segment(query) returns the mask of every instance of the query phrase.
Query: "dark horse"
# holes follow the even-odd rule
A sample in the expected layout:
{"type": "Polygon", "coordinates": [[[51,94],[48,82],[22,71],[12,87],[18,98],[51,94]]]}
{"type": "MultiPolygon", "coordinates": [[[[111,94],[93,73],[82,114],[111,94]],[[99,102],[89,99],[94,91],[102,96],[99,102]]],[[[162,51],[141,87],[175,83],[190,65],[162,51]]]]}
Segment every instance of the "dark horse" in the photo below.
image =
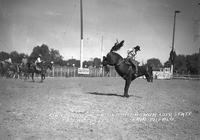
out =
{"type": "Polygon", "coordinates": [[[53,64],[52,62],[48,61],[44,61],[42,62],[41,63],[41,68],[39,69],[37,69],[35,64],[33,63],[29,63],[27,64],[28,66],[27,72],[25,72],[31,74],[32,79],[33,83],[35,81],[34,78],[34,74],[38,74],[41,75],[41,81],[42,83],[45,78],[45,75],[47,71],[48,67],[51,71],[52,70],[53,64]]]}
{"type": "Polygon", "coordinates": [[[136,70],[129,64],[128,65],[128,61],[120,56],[119,54],[114,52],[115,51],[119,50],[123,45],[124,41],[119,42],[121,43],[115,43],[115,44],[107,55],[103,57],[103,61],[102,63],[104,67],[108,69],[107,65],[114,66],[118,74],[125,80],[124,97],[129,97],[128,92],[129,87],[131,83],[131,81],[135,80],[136,78],[144,75],[146,78],[148,82],[153,82],[153,78],[152,67],[148,65],[140,66],[138,66],[138,72],[137,77],[134,75],[136,70]]]}
{"type": "Polygon", "coordinates": [[[30,69],[31,64],[30,63],[24,64],[22,62],[19,66],[19,74],[21,78],[24,76],[24,80],[27,80],[25,79],[29,78],[29,74],[33,71],[30,69]]]}
{"type": "Polygon", "coordinates": [[[10,77],[17,78],[19,77],[19,67],[17,63],[10,63],[3,61],[1,61],[0,64],[0,70],[1,76],[4,76],[8,78],[10,77]]]}

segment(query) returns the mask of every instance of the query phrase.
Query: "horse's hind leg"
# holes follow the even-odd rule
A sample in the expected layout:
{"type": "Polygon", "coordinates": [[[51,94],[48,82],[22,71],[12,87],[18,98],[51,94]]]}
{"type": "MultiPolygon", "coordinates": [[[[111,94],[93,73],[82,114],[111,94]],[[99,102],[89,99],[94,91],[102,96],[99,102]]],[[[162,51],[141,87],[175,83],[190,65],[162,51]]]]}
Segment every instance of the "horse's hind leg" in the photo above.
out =
{"type": "Polygon", "coordinates": [[[129,87],[131,83],[131,79],[126,79],[125,82],[124,95],[124,97],[129,97],[128,93],[129,87]]]}
{"type": "Polygon", "coordinates": [[[42,83],[44,79],[44,75],[42,73],[41,75],[41,83],[42,83]]]}
{"type": "Polygon", "coordinates": [[[32,81],[35,82],[34,77],[34,73],[32,73],[32,81]]]}
{"type": "Polygon", "coordinates": [[[24,81],[26,81],[28,76],[28,74],[26,73],[24,73],[24,81]]]}

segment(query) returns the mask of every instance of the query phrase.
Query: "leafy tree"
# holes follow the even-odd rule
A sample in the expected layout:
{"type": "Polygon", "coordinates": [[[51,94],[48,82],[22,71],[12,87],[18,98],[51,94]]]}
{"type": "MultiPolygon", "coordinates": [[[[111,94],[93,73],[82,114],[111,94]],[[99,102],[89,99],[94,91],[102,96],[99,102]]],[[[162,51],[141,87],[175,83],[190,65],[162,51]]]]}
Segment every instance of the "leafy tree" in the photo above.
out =
{"type": "Polygon", "coordinates": [[[200,75],[200,52],[199,50],[198,61],[198,75],[200,75]]]}
{"type": "Polygon", "coordinates": [[[199,54],[195,53],[196,54],[188,55],[186,58],[187,71],[191,74],[198,74],[198,64],[199,54]]]}
{"type": "Polygon", "coordinates": [[[40,52],[39,49],[40,51],[40,46],[36,46],[35,48],[34,46],[32,53],[30,55],[29,60],[30,62],[34,62],[37,58],[39,56],[40,52]]]}
{"type": "Polygon", "coordinates": [[[170,67],[171,65],[170,61],[169,60],[164,63],[164,67],[170,67]]]}
{"type": "Polygon", "coordinates": [[[80,61],[72,58],[72,59],[67,60],[67,66],[71,66],[80,67],[80,61]]]}
{"type": "Polygon", "coordinates": [[[51,49],[50,52],[50,60],[54,62],[54,63],[62,66],[65,65],[65,61],[64,63],[62,55],[60,55],[59,51],[54,49],[51,49]]]}
{"type": "Polygon", "coordinates": [[[153,68],[153,70],[160,70],[161,67],[162,69],[162,64],[159,59],[155,58],[152,58],[147,60],[147,64],[151,65],[153,68]]]}
{"type": "Polygon", "coordinates": [[[29,59],[29,61],[34,62],[40,54],[41,56],[42,54],[42,60],[46,61],[50,60],[50,52],[48,46],[44,44],[40,45],[42,46],[38,46],[34,47],[29,59]]]}
{"type": "MultiPolygon", "coordinates": [[[[187,73],[194,74],[198,74],[198,65],[199,67],[198,63],[200,63],[199,54],[193,54],[191,55],[177,55],[175,60],[174,61],[174,71],[180,74],[189,74],[187,73]]],[[[166,61],[168,62],[165,62],[164,66],[166,67],[167,65],[167,67],[171,65],[170,61],[166,61]]]]}
{"type": "Polygon", "coordinates": [[[170,53],[169,62],[172,64],[174,64],[176,59],[176,52],[172,49],[170,53]]]}
{"type": "Polygon", "coordinates": [[[20,63],[21,61],[21,59],[19,53],[17,51],[13,51],[10,53],[10,57],[13,63],[20,63]]]}
{"type": "Polygon", "coordinates": [[[88,60],[90,61],[84,61],[83,63],[83,67],[88,67],[92,66],[93,68],[93,60],[88,60]]]}
{"type": "Polygon", "coordinates": [[[94,67],[99,68],[101,65],[101,59],[99,58],[94,58],[93,63],[94,67]]]}
{"type": "Polygon", "coordinates": [[[174,71],[175,71],[180,74],[184,74],[187,73],[186,61],[186,57],[183,55],[177,55],[175,60],[174,63],[174,71]]]}
{"type": "Polygon", "coordinates": [[[0,54],[0,61],[2,61],[8,59],[10,57],[9,53],[1,51],[0,54]]]}
{"type": "Polygon", "coordinates": [[[83,67],[92,67],[99,68],[101,65],[101,59],[99,58],[96,58],[86,61],[83,62],[83,67]]]}
{"type": "Polygon", "coordinates": [[[44,44],[42,44],[40,48],[40,53],[42,56],[43,60],[47,61],[50,60],[50,51],[48,46],[44,44]]]}

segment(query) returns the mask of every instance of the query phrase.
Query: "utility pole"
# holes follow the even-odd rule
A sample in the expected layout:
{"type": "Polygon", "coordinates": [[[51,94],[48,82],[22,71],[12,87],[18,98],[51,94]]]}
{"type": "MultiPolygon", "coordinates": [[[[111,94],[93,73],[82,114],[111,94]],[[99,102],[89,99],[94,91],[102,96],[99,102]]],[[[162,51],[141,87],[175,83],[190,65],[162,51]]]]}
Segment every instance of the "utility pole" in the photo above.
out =
{"type": "Polygon", "coordinates": [[[81,32],[80,39],[81,37],[80,44],[80,67],[82,70],[83,66],[83,11],[82,0],[80,0],[80,28],[81,32]]]}
{"type": "MultiPolygon", "coordinates": [[[[198,15],[197,20],[197,26],[198,30],[197,37],[197,45],[200,47],[199,44],[200,46],[200,19],[198,15]]],[[[198,62],[198,75],[200,75],[200,48],[199,49],[198,62]]],[[[198,6],[200,6],[200,2],[199,1],[198,6]]]]}
{"type": "Polygon", "coordinates": [[[82,7],[83,3],[82,5],[82,0],[80,0],[80,40],[81,38],[80,43],[80,68],[78,68],[78,74],[83,74],[81,75],[85,74],[89,74],[89,69],[87,68],[83,68],[83,39],[84,41],[83,36],[83,5],[82,7]]]}
{"type": "Polygon", "coordinates": [[[103,60],[103,37],[102,35],[101,42],[101,60],[103,60]]]}
{"type": "MultiPolygon", "coordinates": [[[[174,12],[174,20],[173,31],[172,44],[172,48],[171,52],[174,53],[174,47],[175,33],[176,19],[176,14],[181,12],[177,10],[175,11],[174,12]]],[[[173,78],[173,72],[174,66],[173,62],[171,62],[171,75],[173,78]]],[[[172,58],[173,57],[175,56],[172,56],[172,58]]],[[[171,57],[171,55],[169,56],[171,57]]],[[[174,59],[175,58],[173,58],[173,59],[174,59]]]]}

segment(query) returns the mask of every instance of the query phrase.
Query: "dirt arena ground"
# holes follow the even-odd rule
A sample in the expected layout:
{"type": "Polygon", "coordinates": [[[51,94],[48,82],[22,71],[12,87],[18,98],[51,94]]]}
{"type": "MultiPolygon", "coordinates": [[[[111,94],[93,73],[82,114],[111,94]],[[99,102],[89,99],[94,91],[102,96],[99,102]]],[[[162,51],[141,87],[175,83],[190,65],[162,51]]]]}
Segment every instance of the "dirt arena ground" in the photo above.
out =
{"type": "Polygon", "coordinates": [[[148,83],[142,79],[137,79],[132,82],[129,92],[130,97],[126,98],[120,97],[123,95],[124,81],[120,78],[88,78],[81,77],[77,78],[48,78],[43,83],[39,83],[39,78],[35,83],[28,81],[0,78],[0,140],[200,140],[200,81],[176,80],[156,80],[152,83],[148,83]]]}

